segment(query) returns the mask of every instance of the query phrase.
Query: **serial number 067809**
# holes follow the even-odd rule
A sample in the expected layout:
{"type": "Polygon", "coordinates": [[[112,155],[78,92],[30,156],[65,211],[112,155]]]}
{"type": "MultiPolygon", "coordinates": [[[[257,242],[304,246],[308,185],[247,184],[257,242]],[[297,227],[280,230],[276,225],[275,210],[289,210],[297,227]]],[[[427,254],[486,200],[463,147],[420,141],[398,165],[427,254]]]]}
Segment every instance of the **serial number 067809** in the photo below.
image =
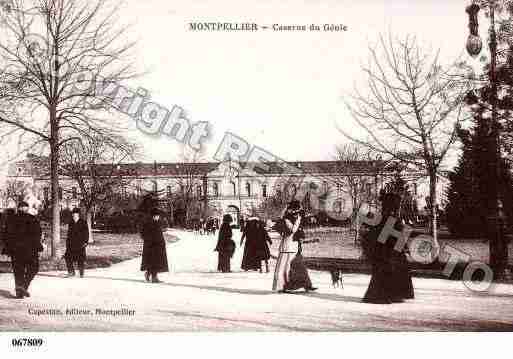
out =
{"type": "Polygon", "coordinates": [[[42,338],[13,338],[11,342],[13,347],[38,347],[42,346],[44,342],[42,338]]]}

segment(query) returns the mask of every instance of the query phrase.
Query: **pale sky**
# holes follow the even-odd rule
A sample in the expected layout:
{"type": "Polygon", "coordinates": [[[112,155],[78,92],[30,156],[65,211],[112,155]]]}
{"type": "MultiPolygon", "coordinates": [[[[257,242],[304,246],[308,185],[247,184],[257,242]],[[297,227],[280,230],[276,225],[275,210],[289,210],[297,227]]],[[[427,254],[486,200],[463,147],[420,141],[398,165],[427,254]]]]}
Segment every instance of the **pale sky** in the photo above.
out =
{"type": "MultiPolygon", "coordinates": [[[[442,58],[450,60],[462,55],[468,31],[465,7],[470,1],[342,0],[253,0],[249,1],[205,0],[127,0],[122,7],[121,22],[133,23],[132,32],[126,35],[138,37],[137,53],[140,61],[140,69],[149,70],[148,74],[132,83],[131,88],[144,87],[151,92],[153,100],[170,109],[175,105],[183,106],[192,121],[209,121],[214,127],[214,136],[207,149],[207,161],[211,159],[225,132],[230,131],[286,160],[332,160],[334,145],[345,140],[335,127],[335,123],[352,131],[357,131],[343,104],[342,96],[353,87],[353,83],[362,80],[360,65],[367,57],[367,43],[389,29],[399,36],[409,33],[417,35],[426,45],[441,49],[442,58]],[[249,22],[270,26],[276,23],[285,25],[342,24],[348,27],[347,32],[277,32],[270,30],[254,32],[194,32],[187,30],[190,21],[249,22]]],[[[177,144],[168,138],[157,139],[140,134],[132,122],[132,134],[144,147],[147,161],[179,161],[177,144]]]]}

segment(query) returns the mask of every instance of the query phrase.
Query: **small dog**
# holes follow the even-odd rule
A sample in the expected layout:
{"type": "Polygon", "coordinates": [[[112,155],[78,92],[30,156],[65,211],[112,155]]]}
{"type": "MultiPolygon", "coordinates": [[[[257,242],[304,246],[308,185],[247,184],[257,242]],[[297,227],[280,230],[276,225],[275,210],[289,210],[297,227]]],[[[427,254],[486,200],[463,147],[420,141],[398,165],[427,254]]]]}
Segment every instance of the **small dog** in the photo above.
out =
{"type": "Polygon", "coordinates": [[[339,287],[344,288],[343,283],[343,274],[341,270],[339,269],[331,269],[330,272],[333,287],[339,287]]]}

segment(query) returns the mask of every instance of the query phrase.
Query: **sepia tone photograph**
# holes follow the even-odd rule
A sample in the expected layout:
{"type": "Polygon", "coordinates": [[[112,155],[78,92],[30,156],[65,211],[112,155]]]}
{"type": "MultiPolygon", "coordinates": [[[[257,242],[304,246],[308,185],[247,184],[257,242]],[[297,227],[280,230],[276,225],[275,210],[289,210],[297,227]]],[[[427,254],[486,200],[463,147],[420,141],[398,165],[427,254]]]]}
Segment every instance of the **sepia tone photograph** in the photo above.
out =
{"type": "Polygon", "coordinates": [[[282,333],[315,332],[327,333],[513,332],[513,0],[410,1],[260,0],[239,1],[0,0],[0,335],[12,350],[45,348],[45,333],[192,333],[282,333]]]}

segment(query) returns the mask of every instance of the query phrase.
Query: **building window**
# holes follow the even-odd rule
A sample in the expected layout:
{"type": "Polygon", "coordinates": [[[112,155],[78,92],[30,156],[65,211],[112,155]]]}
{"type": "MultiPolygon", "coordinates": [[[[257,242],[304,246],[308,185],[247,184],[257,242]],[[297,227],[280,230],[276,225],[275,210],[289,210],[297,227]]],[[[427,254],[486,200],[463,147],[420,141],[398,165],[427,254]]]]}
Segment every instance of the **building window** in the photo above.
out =
{"type": "Polygon", "coordinates": [[[197,185],[197,194],[198,198],[201,198],[202,196],[202,187],[201,185],[197,185]]]}
{"type": "Polygon", "coordinates": [[[251,184],[248,182],[246,182],[246,188],[247,196],[250,197],[251,195],[251,184]]]}
{"type": "Polygon", "coordinates": [[[235,196],[236,196],[236,186],[235,182],[230,182],[230,183],[232,187],[232,195],[235,196]]]}
{"type": "Polygon", "coordinates": [[[288,196],[292,198],[296,196],[297,192],[297,188],[296,184],[292,183],[289,185],[288,185],[286,189],[288,193],[288,196]]]}
{"type": "Polygon", "coordinates": [[[76,187],[72,187],[72,199],[77,199],[78,195],[77,194],[77,189],[76,187]]]}
{"type": "Polygon", "coordinates": [[[138,198],[140,195],[141,197],[142,191],[142,181],[140,180],[137,181],[137,185],[136,190],[138,198]]]}
{"type": "Polygon", "coordinates": [[[213,185],[213,193],[214,197],[218,197],[219,195],[219,186],[217,182],[214,182],[213,185]]]}
{"type": "Polygon", "coordinates": [[[43,197],[46,202],[49,200],[49,189],[48,187],[44,187],[43,190],[43,197]]]}
{"type": "Polygon", "coordinates": [[[169,184],[166,188],[168,198],[169,197],[171,197],[172,193],[172,189],[170,185],[169,184]]]}
{"type": "Polygon", "coordinates": [[[264,184],[262,186],[262,195],[263,197],[267,197],[267,186],[268,185],[264,184]]]}
{"type": "Polygon", "coordinates": [[[325,194],[329,193],[329,185],[328,181],[323,181],[323,193],[325,194]]]}
{"type": "Polygon", "coordinates": [[[416,183],[413,184],[414,195],[417,196],[418,194],[418,184],[416,183]]]}
{"type": "Polygon", "coordinates": [[[63,196],[63,191],[62,187],[59,187],[58,196],[59,196],[59,200],[62,200],[63,196]]]}

